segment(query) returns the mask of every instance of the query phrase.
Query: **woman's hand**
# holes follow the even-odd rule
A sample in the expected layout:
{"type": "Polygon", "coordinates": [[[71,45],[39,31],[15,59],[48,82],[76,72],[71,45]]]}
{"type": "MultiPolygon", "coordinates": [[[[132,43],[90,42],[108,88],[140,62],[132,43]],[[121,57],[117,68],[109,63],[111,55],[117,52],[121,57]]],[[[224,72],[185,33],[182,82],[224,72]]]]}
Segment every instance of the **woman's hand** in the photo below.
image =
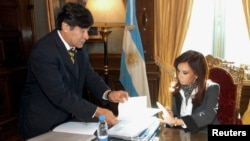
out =
{"type": "Polygon", "coordinates": [[[166,108],[166,112],[168,112],[169,116],[167,116],[163,119],[161,118],[159,119],[161,123],[165,123],[172,127],[174,124],[174,122],[175,118],[174,118],[172,110],[170,108],[166,108]]]}

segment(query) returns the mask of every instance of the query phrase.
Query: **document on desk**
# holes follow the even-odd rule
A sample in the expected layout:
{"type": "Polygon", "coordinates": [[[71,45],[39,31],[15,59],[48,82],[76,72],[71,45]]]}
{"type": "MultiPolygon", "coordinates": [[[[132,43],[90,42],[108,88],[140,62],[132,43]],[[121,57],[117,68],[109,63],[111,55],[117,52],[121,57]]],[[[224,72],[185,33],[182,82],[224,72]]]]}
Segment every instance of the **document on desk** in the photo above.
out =
{"type": "MultiPolygon", "coordinates": [[[[147,118],[146,119],[151,117],[161,111],[157,108],[148,108],[147,105],[147,97],[145,96],[139,96],[137,97],[131,97],[124,103],[119,103],[118,109],[119,113],[118,118],[120,120],[131,120],[135,121],[139,119],[140,120],[147,118]]],[[[69,121],[59,125],[52,130],[55,132],[60,132],[71,133],[82,134],[93,135],[95,132],[98,126],[98,123],[96,122],[87,122],[73,121],[69,121]]]]}
{"type": "Polygon", "coordinates": [[[96,122],[81,122],[73,121],[69,121],[59,125],[52,130],[55,132],[59,132],[72,133],[81,134],[94,135],[95,132],[98,126],[98,123],[96,122]]]}
{"type": "Polygon", "coordinates": [[[94,141],[96,137],[95,135],[78,134],[71,133],[55,132],[50,132],[49,130],[49,132],[42,134],[27,140],[28,141],[94,141]]]}
{"type": "Polygon", "coordinates": [[[145,96],[138,96],[136,97],[130,97],[127,101],[123,103],[119,103],[118,106],[118,118],[119,120],[128,119],[139,119],[147,117],[150,117],[156,115],[159,111],[160,113],[160,109],[156,108],[153,108],[147,107],[147,97],[145,96]]]}
{"type": "Polygon", "coordinates": [[[151,108],[147,107],[147,97],[145,96],[139,96],[137,97],[131,97],[124,103],[119,103],[118,108],[118,118],[120,121],[109,129],[109,133],[108,131],[110,137],[115,139],[132,140],[149,140],[155,133],[158,129],[160,124],[160,121],[153,115],[155,115],[161,110],[157,108],[151,108]]]}

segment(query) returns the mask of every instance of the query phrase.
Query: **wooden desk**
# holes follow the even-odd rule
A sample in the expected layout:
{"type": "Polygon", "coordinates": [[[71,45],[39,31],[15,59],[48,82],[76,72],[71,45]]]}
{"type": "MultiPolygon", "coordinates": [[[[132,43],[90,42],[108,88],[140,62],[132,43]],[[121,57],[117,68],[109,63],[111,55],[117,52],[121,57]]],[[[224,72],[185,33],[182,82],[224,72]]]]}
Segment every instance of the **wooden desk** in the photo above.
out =
{"type": "MultiPolygon", "coordinates": [[[[169,128],[165,128],[162,124],[160,130],[157,134],[154,140],[155,141],[207,141],[207,133],[185,133],[183,130],[179,129],[169,128]]],[[[88,138],[89,140],[93,141],[97,141],[97,139],[94,139],[90,140],[94,137],[91,135],[85,135],[66,133],[52,132],[48,132],[48,133],[35,137],[29,140],[30,141],[43,141],[47,140],[60,141],[72,140],[77,141],[83,140],[88,138]],[[89,138],[90,136],[90,139],[89,138]]],[[[113,139],[112,139],[112,141],[117,141],[113,139]]],[[[120,139],[119,141],[121,141],[120,139]]]]}
{"type": "Polygon", "coordinates": [[[187,133],[180,129],[170,128],[166,128],[162,125],[161,124],[161,128],[156,138],[160,139],[158,140],[161,141],[206,141],[208,140],[208,136],[207,133],[203,132],[197,133],[188,133],[187,131],[187,133]]]}

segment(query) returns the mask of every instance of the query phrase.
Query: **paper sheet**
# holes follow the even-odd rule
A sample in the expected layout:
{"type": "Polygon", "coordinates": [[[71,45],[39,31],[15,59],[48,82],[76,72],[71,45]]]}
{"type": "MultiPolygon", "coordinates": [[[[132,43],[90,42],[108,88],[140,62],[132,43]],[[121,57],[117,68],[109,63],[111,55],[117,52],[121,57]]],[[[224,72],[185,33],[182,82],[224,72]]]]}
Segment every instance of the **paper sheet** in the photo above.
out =
{"type": "Polygon", "coordinates": [[[96,122],[78,122],[71,121],[64,123],[54,128],[53,131],[57,132],[61,132],[72,133],[81,134],[94,135],[95,132],[98,126],[98,123],[96,122]]]}
{"type": "Polygon", "coordinates": [[[94,141],[96,137],[95,135],[78,134],[67,133],[59,132],[49,132],[42,134],[27,140],[28,141],[94,141]]]}
{"type": "Polygon", "coordinates": [[[123,119],[134,119],[141,118],[150,117],[156,114],[161,111],[157,108],[148,108],[147,105],[147,97],[145,96],[139,96],[135,97],[131,97],[124,103],[119,103],[118,106],[118,119],[122,120],[123,119]]]}
{"type": "MultiPolygon", "coordinates": [[[[124,103],[119,103],[118,109],[119,113],[118,118],[120,120],[126,119],[127,120],[135,120],[139,119],[139,120],[143,119],[148,118],[160,112],[160,109],[156,108],[147,108],[147,97],[145,96],[139,96],[137,97],[131,97],[124,103]]],[[[52,130],[55,132],[62,132],[71,133],[82,134],[93,135],[95,132],[98,126],[98,123],[96,122],[82,122],[70,121],[59,125],[52,130]]]]}

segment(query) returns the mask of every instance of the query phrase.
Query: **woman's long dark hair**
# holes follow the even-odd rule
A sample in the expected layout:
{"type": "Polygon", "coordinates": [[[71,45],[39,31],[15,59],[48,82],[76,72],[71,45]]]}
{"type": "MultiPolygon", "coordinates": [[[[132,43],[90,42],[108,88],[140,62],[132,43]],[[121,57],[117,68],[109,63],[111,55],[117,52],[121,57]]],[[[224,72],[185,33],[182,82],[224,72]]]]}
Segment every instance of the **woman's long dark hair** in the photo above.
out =
{"type": "MultiPolygon", "coordinates": [[[[175,59],[174,64],[176,71],[178,71],[178,65],[181,63],[187,62],[190,67],[193,71],[197,77],[196,82],[198,89],[197,93],[196,93],[194,98],[192,99],[192,103],[195,105],[200,105],[204,97],[204,95],[206,88],[206,82],[208,78],[208,66],[205,58],[204,55],[196,51],[192,50],[188,50],[175,59]]],[[[177,78],[177,82],[174,88],[173,94],[179,94],[180,86],[181,85],[178,79],[177,78]]]]}

